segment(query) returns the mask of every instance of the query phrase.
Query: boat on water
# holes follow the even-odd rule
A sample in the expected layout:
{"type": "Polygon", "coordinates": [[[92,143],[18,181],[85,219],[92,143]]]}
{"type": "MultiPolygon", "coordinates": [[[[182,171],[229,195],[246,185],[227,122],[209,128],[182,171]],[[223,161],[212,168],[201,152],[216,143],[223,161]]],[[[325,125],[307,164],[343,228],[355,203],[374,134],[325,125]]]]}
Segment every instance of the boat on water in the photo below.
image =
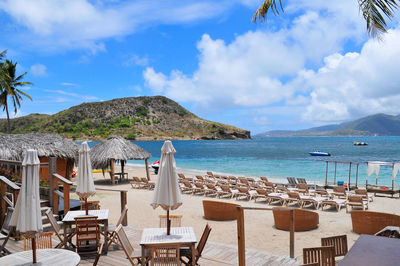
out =
{"type": "Polygon", "coordinates": [[[362,142],[354,141],[353,144],[355,146],[366,146],[369,144],[366,142],[362,142]]]}
{"type": "Polygon", "coordinates": [[[312,156],[331,156],[331,154],[326,152],[316,151],[312,152],[310,152],[308,153],[312,156]]]}

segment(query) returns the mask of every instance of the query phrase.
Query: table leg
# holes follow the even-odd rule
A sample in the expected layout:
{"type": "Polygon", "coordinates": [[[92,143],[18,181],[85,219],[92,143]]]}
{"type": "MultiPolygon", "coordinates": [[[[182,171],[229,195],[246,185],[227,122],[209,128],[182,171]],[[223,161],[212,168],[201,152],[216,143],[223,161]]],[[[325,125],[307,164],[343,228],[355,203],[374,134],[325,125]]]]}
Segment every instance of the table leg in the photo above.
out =
{"type": "Polygon", "coordinates": [[[65,243],[63,243],[65,248],[67,248],[67,240],[68,236],[67,231],[67,225],[64,221],[63,225],[64,237],[63,242],[65,243]]]}
{"type": "Polygon", "coordinates": [[[192,266],[196,266],[195,255],[195,245],[194,242],[191,246],[192,258],[192,266]]]}
{"type": "Polygon", "coordinates": [[[141,262],[142,266],[144,261],[145,263],[145,246],[143,245],[141,245],[141,262]]]}
{"type": "Polygon", "coordinates": [[[105,253],[107,256],[108,252],[108,248],[107,244],[108,232],[109,234],[108,229],[108,221],[107,219],[104,223],[104,235],[105,253]]]}

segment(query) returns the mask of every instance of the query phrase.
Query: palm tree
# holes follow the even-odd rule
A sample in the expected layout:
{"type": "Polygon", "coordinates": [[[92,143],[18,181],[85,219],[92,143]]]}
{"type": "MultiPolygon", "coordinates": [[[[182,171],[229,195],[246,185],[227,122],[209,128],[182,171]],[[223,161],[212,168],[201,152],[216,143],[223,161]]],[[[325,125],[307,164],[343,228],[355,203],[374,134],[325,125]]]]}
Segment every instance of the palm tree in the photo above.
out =
{"type": "MultiPolygon", "coordinates": [[[[381,34],[385,33],[387,30],[387,25],[384,17],[391,19],[394,17],[394,12],[399,6],[398,0],[357,0],[361,11],[366,22],[367,31],[370,36],[380,38],[381,34]]],[[[254,14],[252,20],[254,22],[258,20],[262,21],[266,21],[267,15],[270,9],[275,15],[279,15],[279,13],[284,11],[282,5],[282,0],[264,0],[263,2],[254,14]]]]}
{"type": "Polygon", "coordinates": [[[11,130],[9,114],[8,105],[8,98],[10,97],[12,100],[14,108],[14,112],[17,113],[18,107],[19,109],[21,105],[22,95],[32,100],[30,96],[18,88],[25,85],[32,85],[32,82],[26,82],[22,81],[23,77],[28,73],[26,72],[16,77],[16,68],[17,64],[7,59],[0,65],[1,69],[0,70],[0,85],[1,89],[0,98],[0,104],[4,106],[3,110],[5,110],[7,115],[8,133],[11,134],[11,130]]]}

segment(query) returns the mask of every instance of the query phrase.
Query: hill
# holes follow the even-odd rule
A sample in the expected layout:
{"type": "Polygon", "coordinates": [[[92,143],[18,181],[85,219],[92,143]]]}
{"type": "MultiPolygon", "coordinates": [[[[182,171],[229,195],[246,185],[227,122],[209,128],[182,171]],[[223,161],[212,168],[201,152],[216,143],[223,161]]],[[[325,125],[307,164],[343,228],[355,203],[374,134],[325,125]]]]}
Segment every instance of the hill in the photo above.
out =
{"type": "MultiPolygon", "coordinates": [[[[231,126],[201,119],[175,102],[163,96],[153,96],[151,97],[136,97],[122,98],[101,102],[84,103],[70,108],[53,115],[33,114],[12,119],[11,124],[13,133],[57,133],[67,138],[80,139],[101,139],[117,134],[129,139],[145,140],[168,139],[249,139],[251,132],[231,126]]],[[[7,119],[0,119],[0,133],[7,133],[7,119]]]]}
{"type": "Polygon", "coordinates": [[[395,116],[384,114],[377,114],[340,124],[330,125],[295,131],[276,130],[256,135],[257,136],[284,137],[282,136],[400,136],[400,116],[395,116]]]}

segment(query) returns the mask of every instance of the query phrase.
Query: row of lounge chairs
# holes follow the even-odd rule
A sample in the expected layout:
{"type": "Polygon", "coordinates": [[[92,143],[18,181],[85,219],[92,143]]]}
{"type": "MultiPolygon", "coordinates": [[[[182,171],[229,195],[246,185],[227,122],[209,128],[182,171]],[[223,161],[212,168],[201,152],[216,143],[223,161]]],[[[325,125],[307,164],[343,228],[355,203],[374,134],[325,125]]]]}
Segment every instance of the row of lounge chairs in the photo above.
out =
{"type": "Polygon", "coordinates": [[[131,182],[130,183],[132,187],[133,188],[137,188],[154,189],[155,185],[155,183],[151,181],[147,181],[149,180],[145,177],[140,178],[138,177],[133,177],[133,181],[131,182]]]}
{"type": "Polygon", "coordinates": [[[281,186],[277,186],[269,181],[265,178],[252,182],[246,178],[237,178],[238,182],[235,184],[229,180],[234,180],[234,177],[222,178],[215,178],[196,176],[195,179],[187,178],[182,174],[179,174],[180,178],[180,186],[182,193],[197,195],[208,196],[220,198],[232,198],[250,200],[254,199],[255,203],[259,198],[264,199],[267,204],[277,205],[276,204],[289,206],[310,207],[317,209],[321,208],[322,210],[326,207],[335,207],[338,212],[344,206],[348,212],[348,207],[361,207],[363,210],[368,209],[368,202],[373,200],[372,195],[368,194],[366,190],[362,189],[357,189],[348,193],[344,187],[336,187],[331,191],[323,189],[310,189],[305,182],[296,184],[295,188],[281,186]],[[247,185],[245,180],[249,181],[247,185]]]}

